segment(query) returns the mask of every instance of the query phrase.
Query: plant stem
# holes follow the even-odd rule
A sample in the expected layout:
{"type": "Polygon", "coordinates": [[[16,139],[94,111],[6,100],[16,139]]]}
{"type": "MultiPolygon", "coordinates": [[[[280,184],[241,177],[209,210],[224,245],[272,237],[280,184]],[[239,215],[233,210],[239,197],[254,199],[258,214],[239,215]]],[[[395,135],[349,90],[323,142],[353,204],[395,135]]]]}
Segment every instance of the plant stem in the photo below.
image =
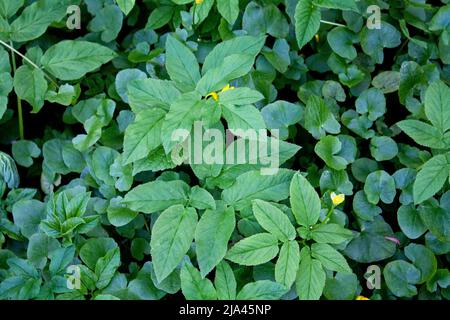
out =
{"type": "Polygon", "coordinates": [[[335,206],[333,205],[328,212],[326,217],[325,218],[322,222],[321,224],[323,224],[327,223],[330,218],[332,213],[333,213],[335,206]]]}
{"type": "MultiPolygon", "coordinates": [[[[19,96],[17,96],[17,100],[18,118],[19,132],[20,140],[24,140],[24,132],[23,115],[22,102],[19,96]]],[[[13,72],[15,75],[17,67],[15,59],[15,55],[16,51],[12,46],[12,41],[10,47],[8,46],[11,50],[12,64],[13,68],[13,72]]],[[[0,40],[2,44],[6,44],[4,42],[0,40]]]]}
{"type": "MultiPolygon", "coordinates": [[[[33,67],[39,70],[43,70],[31,60],[22,54],[17,50],[13,47],[12,43],[11,41],[10,45],[5,42],[1,40],[0,39],[0,44],[1,44],[7,48],[12,51],[13,55],[15,53],[25,60],[33,67]]],[[[58,87],[58,85],[48,74],[44,72],[44,76],[51,82],[58,87]]]]}
{"type": "Polygon", "coordinates": [[[321,23],[332,25],[337,26],[346,27],[346,25],[341,24],[337,23],[324,20],[320,20],[321,23]]]}

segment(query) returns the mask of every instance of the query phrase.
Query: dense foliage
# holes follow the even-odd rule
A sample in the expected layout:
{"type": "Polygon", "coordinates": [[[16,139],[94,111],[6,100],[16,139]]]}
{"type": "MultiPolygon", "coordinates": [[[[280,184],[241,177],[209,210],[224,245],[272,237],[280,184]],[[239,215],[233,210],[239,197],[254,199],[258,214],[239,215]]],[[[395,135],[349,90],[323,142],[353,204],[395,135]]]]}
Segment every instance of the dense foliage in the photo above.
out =
{"type": "Polygon", "coordinates": [[[450,299],[450,87],[450,5],[447,0],[432,2],[421,0],[0,0],[0,299],[363,299],[450,299]],[[190,142],[201,149],[213,139],[195,140],[195,125],[200,120],[204,128],[235,138],[215,149],[215,156],[232,153],[230,162],[188,161],[194,153],[174,155],[190,142]],[[271,157],[277,155],[281,168],[270,173],[264,172],[271,157]],[[264,139],[241,135],[242,129],[268,134],[264,139]],[[269,153],[252,153],[249,145],[255,141],[269,153]],[[178,128],[187,134],[177,142],[172,136],[178,128]]]}

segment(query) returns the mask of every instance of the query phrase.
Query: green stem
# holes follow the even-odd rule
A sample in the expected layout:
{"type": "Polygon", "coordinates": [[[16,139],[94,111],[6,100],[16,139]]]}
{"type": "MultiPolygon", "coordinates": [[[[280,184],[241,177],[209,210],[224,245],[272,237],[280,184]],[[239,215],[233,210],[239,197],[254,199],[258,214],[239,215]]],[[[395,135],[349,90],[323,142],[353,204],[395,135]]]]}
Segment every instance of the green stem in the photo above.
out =
{"type": "Polygon", "coordinates": [[[341,24],[337,23],[324,20],[320,20],[321,23],[327,24],[331,25],[336,26],[346,27],[346,25],[341,24]]]}
{"type": "Polygon", "coordinates": [[[332,213],[333,213],[335,206],[333,205],[328,212],[324,220],[323,220],[321,224],[326,224],[330,218],[332,213]]]}
{"type": "MultiPolygon", "coordinates": [[[[26,61],[33,67],[39,70],[43,70],[31,60],[17,50],[13,47],[12,42],[11,41],[9,46],[5,41],[0,40],[0,44],[1,44],[10,50],[14,55],[14,53],[18,55],[26,61]]],[[[58,87],[58,85],[48,74],[44,72],[44,76],[51,82],[58,87]]]]}
{"type": "MultiPolygon", "coordinates": [[[[19,132],[20,140],[24,140],[24,130],[23,117],[23,113],[22,102],[19,96],[17,96],[17,100],[18,118],[19,132]]],[[[15,75],[17,67],[15,59],[15,55],[16,51],[12,46],[12,41],[10,49],[12,49],[11,56],[12,56],[12,60],[13,72],[15,75]]],[[[5,44],[1,40],[2,44],[5,44]]]]}

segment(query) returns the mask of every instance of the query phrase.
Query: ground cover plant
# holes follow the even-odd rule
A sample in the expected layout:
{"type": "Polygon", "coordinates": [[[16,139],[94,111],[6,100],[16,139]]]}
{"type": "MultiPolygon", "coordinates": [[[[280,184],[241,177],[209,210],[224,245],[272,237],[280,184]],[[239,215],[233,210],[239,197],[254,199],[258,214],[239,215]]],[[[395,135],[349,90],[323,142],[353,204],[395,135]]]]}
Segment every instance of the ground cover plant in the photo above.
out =
{"type": "Polygon", "coordinates": [[[262,299],[311,300],[450,299],[450,87],[450,5],[447,0],[174,0],[0,0],[0,299],[145,299],[233,300],[262,299]]]}

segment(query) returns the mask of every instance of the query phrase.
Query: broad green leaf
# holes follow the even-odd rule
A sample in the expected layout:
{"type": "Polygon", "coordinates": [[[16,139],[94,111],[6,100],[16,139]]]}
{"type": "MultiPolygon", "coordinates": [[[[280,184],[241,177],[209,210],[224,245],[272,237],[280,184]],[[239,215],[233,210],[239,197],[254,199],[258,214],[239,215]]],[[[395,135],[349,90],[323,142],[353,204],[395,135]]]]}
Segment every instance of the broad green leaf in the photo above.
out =
{"type": "Polygon", "coordinates": [[[79,256],[86,266],[92,270],[95,270],[97,262],[113,249],[118,247],[116,242],[111,238],[91,238],[86,241],[80,249],[79,256]]]}
{"type": "Polygon", "coordinates": [[[273,259],[277,255],[279,250],[278,245],[278,241],[276,237],[267,233],[260,233],[244,239],[235,244],[227,253],[226,258],[231,261],[242,265],[249,266],[259,265],[267,262],[273,259]]]}
{"type": "Polygon", "coordinates": [[[116,53],[110,49],[99,44],[78,40],[64,40],[54,45],[47,50],[41,59],[41,63],[45,69],[58,79],[66,81],[79,79],[88,73],[93,71],[116,57],[116,53]]]}
{"type": "Polygon", "coordinates": [[[15,92],[17,96],[26,101],[33,107],[33,113],[37,113],[43,107],[46,93],[48,88],[48,85],[42,70],[33,68],[28,66],[22,66],[18,68],[14,76],[14,86],[15,92]]]}
{"type": "Polygon", "coordinates": [[[316,145],[314,149],[315,153],[331,168],[335,170],[342,170],[346,168],[348,163],[346,159],[340,155],[343,150],[343,145],[337,137],[333,136],[323,136],[320,140],[316,145]]]}
{"type": "Polygon", "coordinates": [[[103,289],[108,286],[121,263],[120,256],[120,252],[118,247],[115,248],[108,251],[106,255],[98,260],[95,267],[95,273],[97,277],[96,287],[99,289],[103,289]]]}
{"type": "Polygon", "coordinates": [[[145,213],[152,213],[164,210],[174,205],[180,204],[184,204],[188,199],[189,186],[184,181],[178,180],[180,181],[154,181],[140,185],[133,189],[125,195],[123,202],[132,210],[145,213]]]}
{"type": "Polygon", "coordinates": [[[361,46],[364,52],[371,57],[377,64],[381,64],[384,59],[383,48],[394,48],[401,44],[401,35],[399,31],[393,26],[385,21],[381,21],[381,26],[379,29],[375,29],[363,28],[360,34],[360,38],[361,46]]]}
{"type": "Polygon", "coordinates": [[[312,258],[310,251],[308,247],[304,247],[300,254],[300,261],[299,270],[297,274],[296,283],[296,291],[300,300],[319,300],[322,294],[323,290],[325,286],[326,276],[325,272],[320,261],[312,258]]]}
{"type": "Polygon", "coordinates": [[[290,201],[292,209],[293,214],[299,224],[308,227],[314,225],[319,219],[321,206],[320,199],[317,193],[307,179],[300,174],[301,173],[296,173],[292,179],[290,186],[290,201]]]}
{"type": "Polygon", "coordinates": [[[354,300],[355,296],[357,292],[359,283],[358,278],[356,274],[350,273],[336,273],[335,277],[327,277],[325,286],[323,294],[328,300],[354,300]]]}
{"type": "Polygon", "coordinates": [[[445,155],[438,155],[432,158],[424,164],[422,168],[417,175],[414,185],[413,189],[414,195],[414,200],[415,204],[419,204],[433,196],[442,188],[445,182],[448,178],[450,173],[450,154],[445,155]]]}
{"type": "Polygon", "coordinates": [[[427,229],[423,223],[419,211],[415,209],[411,204],[407,206],[401,206],[397,213],[397,218],[399,226],[402,231],[408,238],[412,239],[416,239],[425,233],[427,229]]]}
{"type": "Polygon", "coordinates": [[[286,288],[290,288],[294,283],[296,278],[300,260],[300,249],[298,244],[295,240],[284,243],[281,248],[275,267],[275,280],[279,283],[283,284],[286,288]]]}
{"type": "Polygon", "coordinates": [[[391,292],[395,295],[399,297],[411,297],[417,294],[417,288],[413,285],[419,283],[420,279],[420,270],[419,270],[411,264],[405,261],[401,260],[396,260],[388,263],[385,267],[383,271],[383,275],[385,279],[387,286],[391,292]]]}
{"type": "Polygon", "coordinates": [[[18,0],[14,1],[6,0],[0,0],[0,14],[3,18],[7,19],[13,16],[24,4],[24,0],[18,0]]]}
{"type": "Polygon", "coordinates": [[[264,44],[266,39],[266,35],[262,35],[257,37],[249,36],[240,36],[233,38],[229,40],[218,43],[208,55],[205,59],[202,69],[202,74],[206,74],[206,72],[210,70],[221,66],[225,58],[237,54],[242,54],[249,55],[255,58],[261,50],[264,44]]]}
{"type": "Polygon", "coordinates": [[[204,277],[225,257],[228,247],[228,243],[235,228],[235,214],[233,208],[226,208],[228,209],[212,210],[207,210],[202,216],[198,223],[195,233],[195,238],[197,258],[202,277],[204,277]]]}
{"type": "Polygon", "coordinates": [[[241,130],[245,131],[251,129],[256,131],[266,128],[264,120],[259,110],[255,107],[251,105],[241,106],[237,107],[233,105],[224,105],[223,111],[223,115],[227,122],[230,130],[233,130],[233,132],[238,132],[235,130],[241,130]]]}
{"type": "Polygon", "coordinates": [[[185,208],[181,205],[174,205],[163,212],[158,218],[152,229],[151,250],[152,261],[157,278],[159,282],[165,279],[177,266],[180,263],[190,247],[193,240],[198,217],[194,208],[185,208]]]}
{"type": "Polygon", "coordinates": [[[126,15],[128,15],[131,11],[133,8],[135,4],[136,0],[117,0],[117,3],[122,12],[126,15]]]}
{"type": "Polygon", "coordinates": [[[94,18],[90,22],[88,26],[88,30],[101,34],[101,40],[106,43],[110,42],[116,39],[120,32],[122,28],[123,20],[123,14],[121,10],[118,6],[114,5],[107,5],[97,12],[94,18]]]}
{"type": "Polygon", "coordinates": [[[181,94],[172,81],[159,80],[155,79],[138,79],[128,83],[127,89],[127,94],[130,106],[133,112],[138,113],[138,112],[152,108],[160,108],[164,110],[169,110],[170,106],[181,94]]]}
{"type": "Polygon", "coordinates": [[[225,57],[220,65],[207,71],[197,84],[196,89],[201,95],[205,96],[210,93],[224,88],[232,80],[234,80],[248,74],[252,68],[255,60],[254,55],[239,53],[237,54],[233,54],[225,57]]]}
{"type": "Polygon", "coordinates": [[[15,225],[19,227],[21,232],[25,237],[30,238],[31,236],[39,231],[39,225],[42,220],[46,217],[45,205],[41,202],[37,200],[32,199],[30,200],[24,200],[18,201],[12,205],[12,213],[15,225]]]}
{"type": "Polygon", "coordinates": [[[188,263],[185,263],[182,268],[180,273],[181,283],[181,289],[184,296],[187,300],[217,300],[217,293],[215,288],[210,280],[206,278],[202,278],[199,271],[193,266],[188,263]]]}
{"type": "Polygon", "coordinates": [[[404,120],[397,123],[396,125],[415,141],[417,143],[423,146],[438,149],[443,149],[448,148],[448,143],[444,142],[443,135],[437,128],[430,125],[424,122],[416,120],[404,120]]]}
{"type": "Polygon", "coordinates": [[[19,165],[26,167],[30,167],[34,162],[33,158],[40,157],[41,151],[37,145],[32,141],[22,140],[14,143],[12,147],[12,153],[15,160],[19,165]]]}
{"type": "Polygon", "coordinates": [[[327,244],[323,243],[314,243],[311,247],[311,253],[312,257],[320,261],[324,267],[330,270],[340,272],[351,272],[351,269],[348,264],[344,257],[335,249],[331,246],[327,244]]]}
{"type": "Polygon", "coordinates": [[[366,195],[369,202],[375,205],[377,205],[380,200],[385,203],[388,204],[392,203],[396,194],[396,190],[395,183],[394,179],[389,174],[382,170],[377,171],[373,172],[367,176],[364,187],[364,191],[366,195]]]}
{"type": "Polygon", "coordinates": [[[254,200],[252,206],[254,215],[259,224],[267,231],[273,235],[274,235],[281,241],[285,242],[289,240],[294,240],[296,235],[295,229],[286,214],[279,209],[273,205],[267,202],[260,200],[254,200]]]}
{"type": "Polygon", "coordinates": [[[295,172],[285,169],[279,169],[275,175],[262,175],[259,170],[247,172],[239,176],[231,187],[223,191],[222,196],[223,200],[228,204],[233,206],[238,210],[250,205],[252,200],[257,199],[268,201],[279,201],[285,199],[289,196],[289,185],[295,172]]]}
{"type": "Polygon", "coordinates": [[[146,157],[152,151],[158,147],[161,143],[161,130],[166,114],[163,110],[157,109],[147,109],[138,113],[134,122],[126,129],[123,146],[124,144],[124,165],[131,163],[146,157]]]}
{"type": "Polygon", "coordinates": [[[156,287],[152,280],[153,278],[152,276],[154,273],[153,267],[151,262],[146,262],[139,271],[134,279],[130,281],[128,285],[127,290],[137,297],[137,299],[148,300],[158,300],[164,297],[165,293],[156,287]]]}
{"type": "Polygon", "coordinates": [[[171,79],[177,83],[184,91],[194,89],[197,83],[200,79],[199,65],[195,56],[187,47],[178,40],[172,36],[168,36],[166,43],[166,67],[171,79]]]}
{"type": "Polygon", "coordinates": [[[330,46],[335,53],[342,57],[350,60],[354,60],[357,56],[357,52],[353,44],[358,42],[357,36],[353,32],[349,30],[344,27],[338,27],[331,30],[327,35],[327,40],[330,46]]]}
{"type": "Polygon", "coordinates": [[[314,138],[318,139],[324,136],[326,132],[334,134],[338,134],[340,132],[341,126],[336,120],[323,99],[317,96],[311,95],[307,101],[305,112],[305,122],[304,127],[312,134],[314,138]]]}
{"type": "Polygon", "coordinates": [[[405,249],[405,254],[412,262],[415,267],[419,269],[421,274],[419,283],[423,283],[429,280],[433,277],[437,270],[437,260],[435,256],[432,251],[423,245],[411,243],[405,249]]]}
{"type": "Polygon", "coordinates": [[[392,138],[386,137],[373,137],[370,142],[370,150],[372,155],[375,160],[379,161],[385,161],[393,159],[398,153],[398,148],[396,142],[392,138]]]}
{"type": "Polygon", "coordinates": [[[239,0],[217,0],[217,8],[219,12],[227,21],[232,26],[238,17],[239,13],[239,0]]]}
{"type": "Polygon", "coordinates": [[[374,88],[370,88],[370,89],[363,91],[356,101],[356,109],[358,113],[363,114],[368,114],[368,119],[373,122],[386,113],[386,100],[382,91],[378,89],[374,88]]]}
{"type": "Polygon", "coordinates": [[[314,5],[312,0],[300,0],[297,4],[295,11],[295,31],[296,35],[297,43],[300,49],[312,39],[319,29],[321,16],[320,8],[314,5]]]}
{"type": "Polygon", "coordinates": [[[450,129],[450,110],[447,105],[450,100],[450,89],[446,84],[441,81],[436,81],[431,84],[428,88],[426,92],[425,99],[425,112],[427,117],[430,121],[435,127],[443,132],[450,129]]]}
{"type": "Polygon", "coordinates": [[[238,294],[236,298],[238,300],[277,300],[281,298],[285,293],[289,290],[281,284],[272,281],[266,280],[261,280],[255,282],[246,284],[241,290],[238,294]]]}
{"type": "Polygon", "coordinates": [[[260,92],[244,87],[241,88],[234,88],[233,90],[229,90],[219,94],[219,103],[226,105],[248,105],[253,104],[265,98],[260,92]]]}
{"type": "Polygon", "coordinates": [[[236,300],[236,293],[237,285],[235,276],[232,269],[227,262],[223,261],[216,266],[214,284],[217,292],[217,296],[219,300],[236,300]]]}
{"type": "Polygon", "coordinates": [[[208,209],[214,210],[216,209],[216,205],[214,197],[205,189],[196,186],[191,189],[189,204],[193,207],[201,210],[208,209]]]}
{"type": "Polygon", "coordinates": [[[359,12],[356,2],[359,0],[313,0],[313,4],[324,8],[343,10],[350,10],[355,12],[359,12]]]}
{"type": "Polygon", "coordinates": [[[333,223],[328,223],[326,224],[321,224],[311,230],[310,235],[312,239],[319,243],[327,243],[338,244],[350,239],[354,236],[351,231],[337,224],[333,223]]]}
{"type": "Polygon", "coordinates": [[[422,206],[424,207],[419,207],[420,216],[424,224],[439,241],[446,242],[450,242],[450,218],[450,211],[444,208],[426,205],[422,206]]]}

